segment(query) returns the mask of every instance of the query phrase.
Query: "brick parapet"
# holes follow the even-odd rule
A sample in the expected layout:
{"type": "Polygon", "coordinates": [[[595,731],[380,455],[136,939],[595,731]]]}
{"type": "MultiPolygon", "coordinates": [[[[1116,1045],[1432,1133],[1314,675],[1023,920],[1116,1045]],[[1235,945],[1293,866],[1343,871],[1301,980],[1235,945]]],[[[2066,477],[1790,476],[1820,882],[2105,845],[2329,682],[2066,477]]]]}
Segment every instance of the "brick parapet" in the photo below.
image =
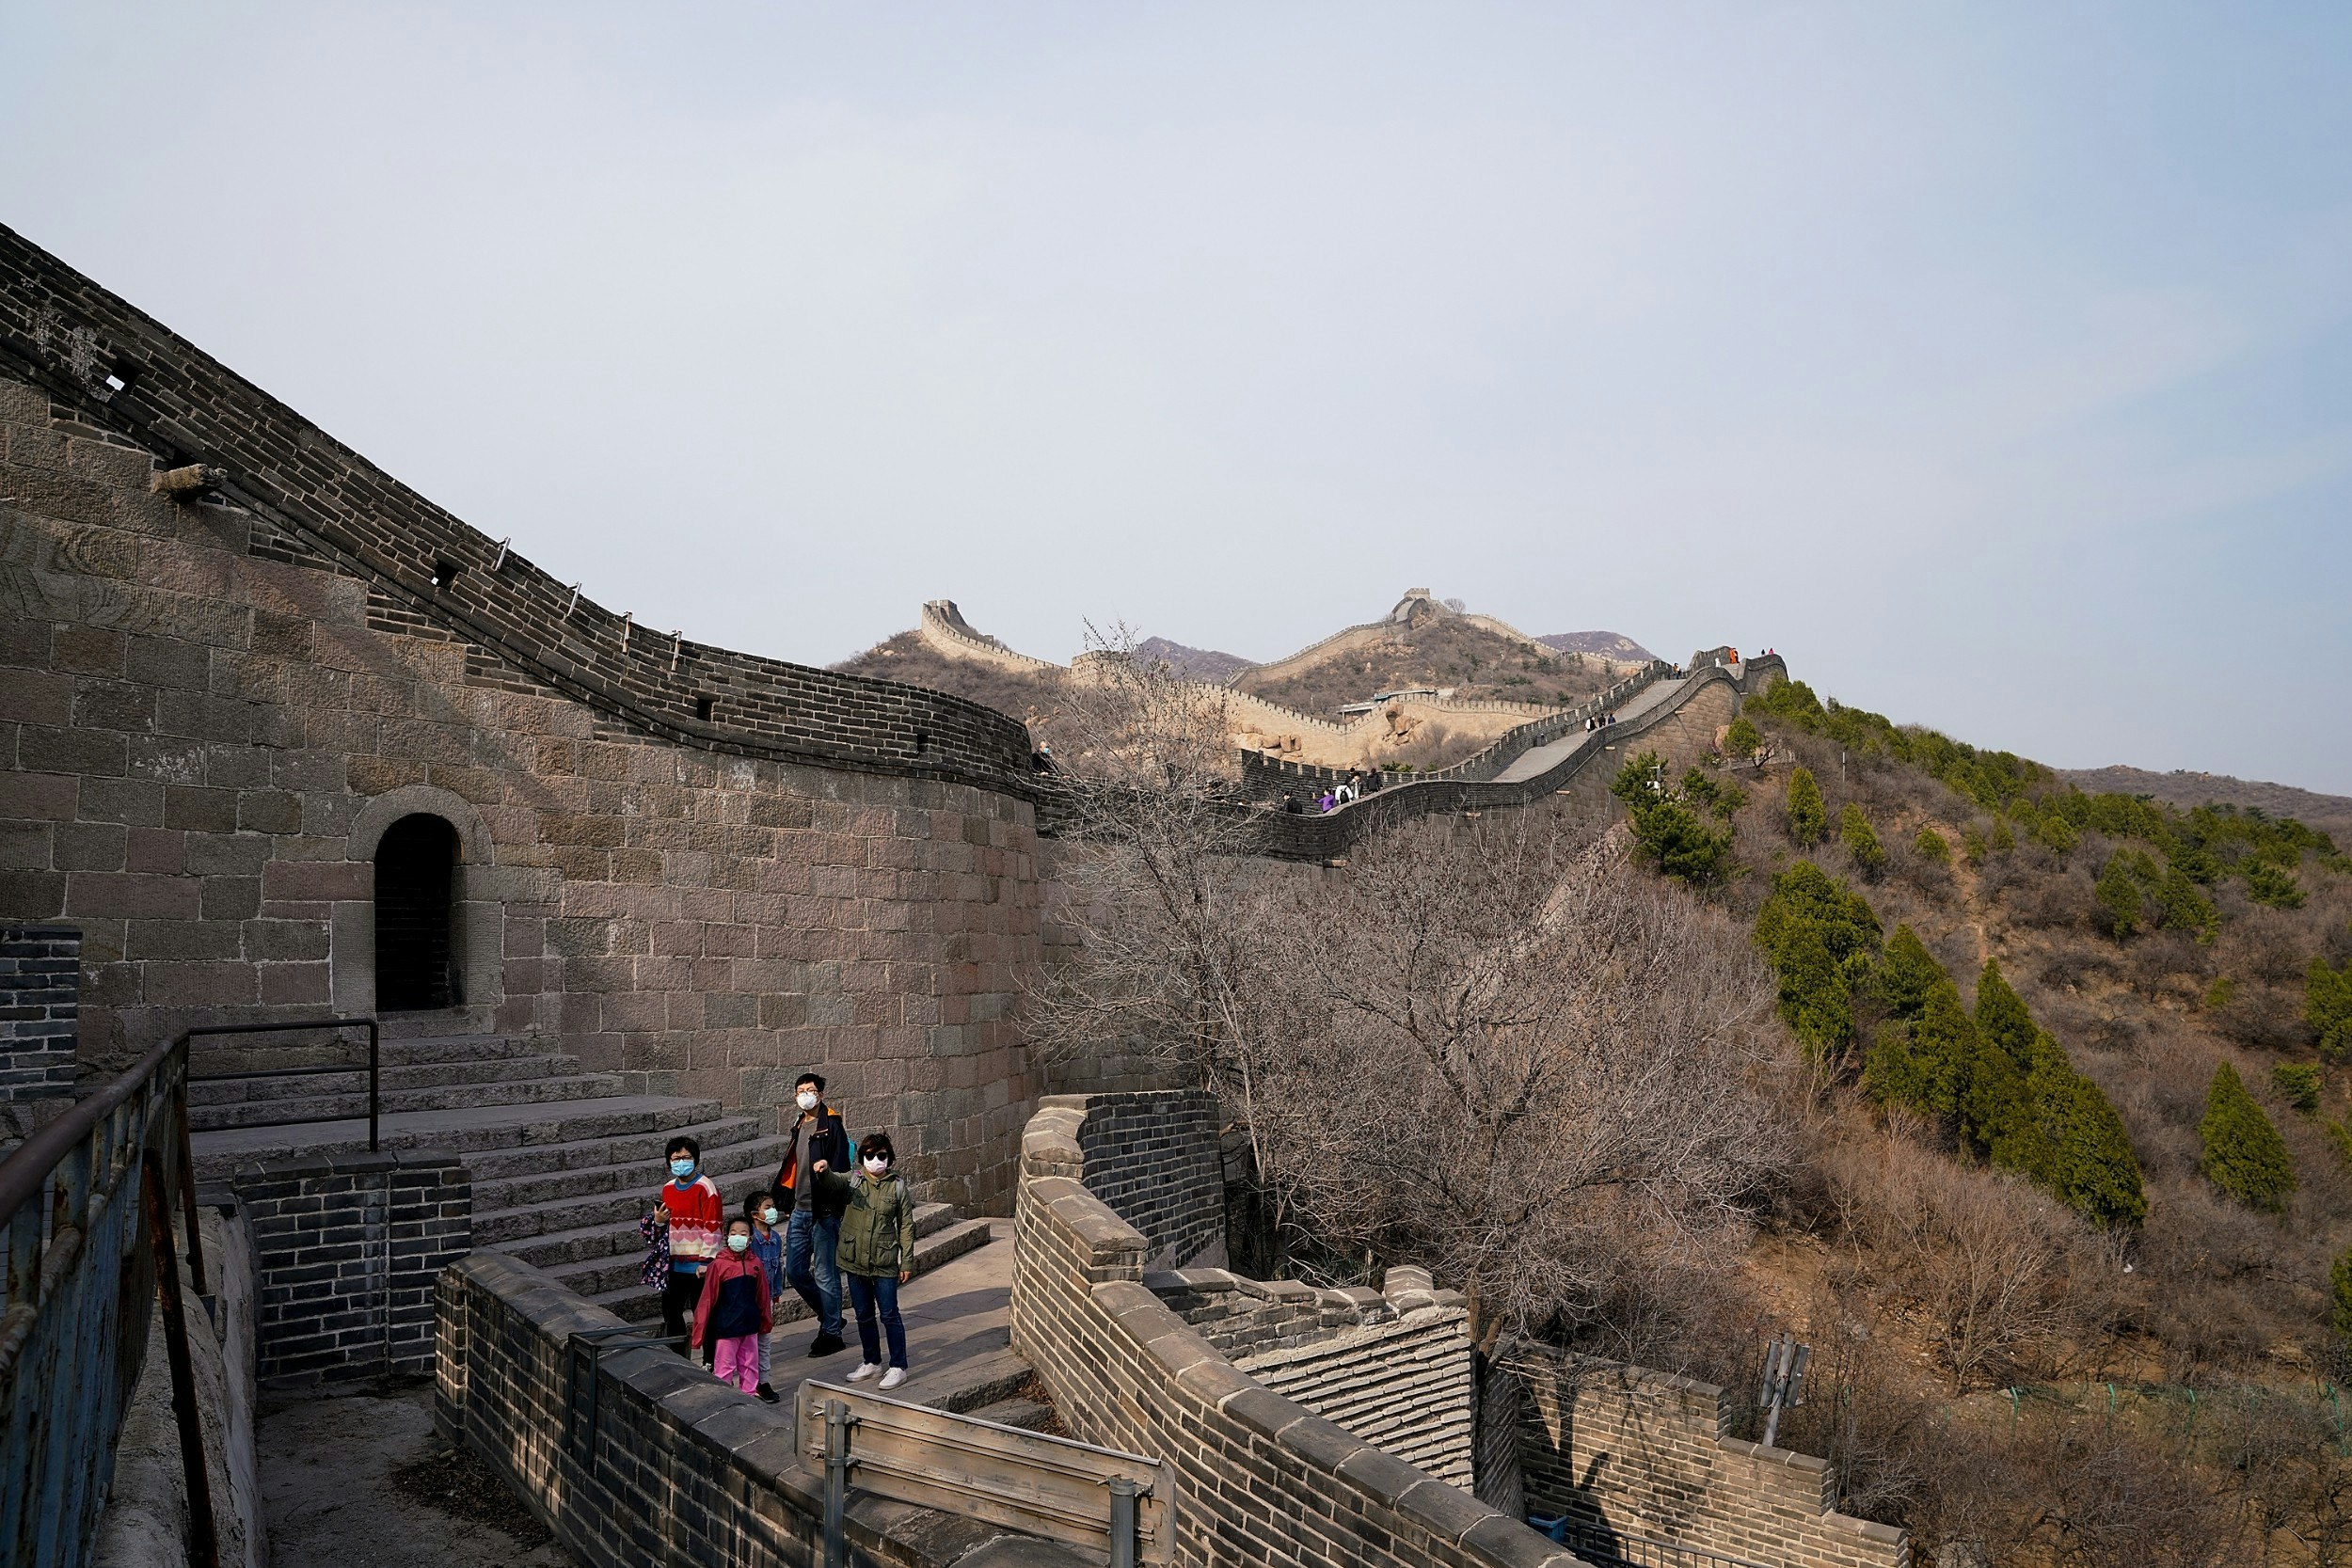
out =
{"type": "Polygon", "coordinates": [[[81,930],[73,926],[0,925],[0,1101],[52,1099],[71,1096],[75,1083],[79,1015],[81,930]]]}
{"type": "MultiPolygon", "coordinates": [[[[709,1568],[813,1568],[821,1561],[822,1478],[799,1456],[789,1406],[771,1408],[713,1379],[669,1350],[615,1345],[599,1357],[592,1391],[571,1353],[575,1335],[610,1336],[629,1326],[513,1258],[480,1251],[442,1272],[436,1288],[435,1425],[437,1434],[486,1461],[550,1529],[569,1558],[590,1568],[640,1568],[650,1561],[709,1568]]],[[[1040,1568],[1082,1568],[1077,1555],[976,1521],[885,1501],[852,1489],[846,1522],[852,1561],[898,1568],[947,1568],[958,1561],[1035,1564],[1040,1568]]]]}
{"type": "Polygon", "coordinates": [[[1413,1568],[1438,1560],[1481,1568],[1571,1568],[1578,1559],[1466,1494],[1264,1386],[1222,1355],[1142,1282],[1152,1242],[1087,1189],[1083,1104],[1057,1103],[1041,1110],[1024,1137],[1011,1318],[1014,1345],[1050,1385],[1065,1422],[1084,1440],[1168,1458],[1180,1481],[1179,1561],[1194,1567],[1242,1561],[1293,1568],[1413,1568]]]}
{"type": "Polygon", "coordinates": [[[605,609],[415,492],[136,309],[5,227],[0,227],[0,360],[76,408],[90,426],[128,438],[167,466],[199,465],[219,470],[217,490],[289,531],[283,551],[309,554],[367,580],[374,617],[450,629],[508,659],[536,681],[675,743],[720,752],[970,784],[1025,798],[1030,747],[1025,727],[994,710],[935,691],[830,672],[680,640],[605,609]]]}
{"type": "Polygon", "coordinates": [[[434,1354],[434,1289],[439,1272],[471,1248],[471,1192],[469,1172],[455,1155],[418,1150],[304,1157],[248,1164],[231,1181],[249,1228],[256,1270],[258,1379],[278,1387],[344,1382],[390,1373],[430,1371],[434,1354]]]}
{"type": "Polygon", "coordinates": [[[1623,1534],[1674,1542],[1707,1551],[1791,1568],[1908,1568],[1912,1554],[1905,1531],[1836,1512],[1830,1465],[1823,1459],[1729,1437],[1733,1412],[1726,1392],[1719,1386],[1521,1341],[1504,1346],[1496,1362],[1518,1385],[1519,1430],[1518,1458],[1525,1505],[1532,1513],[1570,1516],[1623,1534]]]}

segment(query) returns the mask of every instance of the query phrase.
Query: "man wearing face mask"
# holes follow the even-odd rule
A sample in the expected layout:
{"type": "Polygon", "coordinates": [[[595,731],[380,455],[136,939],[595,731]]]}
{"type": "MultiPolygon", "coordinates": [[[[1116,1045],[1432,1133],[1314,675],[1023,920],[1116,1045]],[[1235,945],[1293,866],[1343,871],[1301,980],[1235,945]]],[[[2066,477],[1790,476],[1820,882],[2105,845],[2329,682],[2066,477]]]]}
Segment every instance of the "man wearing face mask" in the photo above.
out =
{"type": "Polygon", "coordinates": [[[851,1151],[843,1118],[821,1099],[825,1080],[815,1072],[805,1072],[796,1082],[797,1117],[787,1129],[793,1144],[773,1185],[791,1206],[786,1231],[785,1274],[796,1291],[818,1317],[819,1332],[806,1353],[814,1358],[833,1354],[843,1349],[842,1286],[835,1259],[844,1200],[820,1192],[818,1175],[848,1169],[851,1151]]]}

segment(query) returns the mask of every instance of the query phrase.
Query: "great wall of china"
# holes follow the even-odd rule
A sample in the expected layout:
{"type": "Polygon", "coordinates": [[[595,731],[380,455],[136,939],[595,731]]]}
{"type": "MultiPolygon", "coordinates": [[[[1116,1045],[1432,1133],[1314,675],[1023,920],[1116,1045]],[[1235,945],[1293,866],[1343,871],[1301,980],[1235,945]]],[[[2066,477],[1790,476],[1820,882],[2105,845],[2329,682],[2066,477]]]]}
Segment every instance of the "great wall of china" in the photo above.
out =
{"type": "MultiPolygon", "coordinates": [[[[1518,731],[1564,716],[1557,705],[1415,691],[1393,694],[1352,717],[1338,719],[1297,711],[1229,683],[1200,686],[1200,700],[1221,710],[1233,746],[1246,752],[1339,772],[1380,766],[1425,726],[1486,748],[1518,731]]],[[[1346,653],[1385,643],[1418,616],[1454,618],[1549,657],[1586,658],[1624,679],[1640,675],[1645,665],[1591,656],[1561,656],[1534,638],[1492,617],[1449,610],[1438,606],[1425,589],[1413,589],[1384,619],[1343,629],[1280,659],[1242,672],[1234,676],[1280,676],[1346,653]]],[[[1086,679],[1101,654],[1082,655],[1068,667],[1018,652],[970,626],[953,600],[926,601],[914,635],[934,653],[1012,674],[1086,679]]],[[[1574,709],[1579,720],[1596,708],[1586,703],[1574,709]]]]}
{"type": "MultiPolygon", "coordinates": [[[[1014,1418],[1031,1372],[1077,1436],[1163,1449],[1184,1476],[1178,1561],[1373,1565],[1577,1562],[1517,1521],[1522,1504],[1776,1568],[1878,1568],[1908,1560],[1900,1535],[1830,1513],[1820,1462],[1733,1442],[1721,1392],[1627,1374],[1613,1382],[1524,1353],[1511,1425],[1498,1426],[1443,1283],[1392,1270],[1387,1291],[1331,1296],[1217,1270],[1212,1176],[1171,1154],[1205,1113],[1172,1091],[1058,1095],[1022,1038],[1024,981],[1052,958],[1041,916],[1061,854],[1021,724],[944,694],[735,653],[634,626],[426,500],[151,319],[10,231],[0,229],[0,659],[8,753],[0,831],[0,920],[65,956],[53,1009],[78,1016],[74,1053],[103,1073],[195,1024],[386,1014],[383,1156],[356,1156],[350,1120],[297,1135],[289,1115],[358,1116],[361,1074],[198,1086],[196,1167],[239,1199],[266,1269],[274,1205],[343,1201],[374,1172],[470,1212],[470,1252],[439,1277],[433,1351],[444,1430],[500,1464],[583,1561],[642,1561],[613,1520],[678,1520],[710,1563],[811,1563],[815,1486],[781,1417],[649,1350],[607,1358],[612,1396],[577,1448],[566,1336],[645,1317],[631,1214],[667,1133],[696,1129],[714,1176],[739,1182],[780,1158],[773,1116],[801,1067],[821,1063],[863,1127],[890,1127],[925,1199],[918,1269],[983,1306],[925,1400],[1014,1418]],[[1367,1380],[1411,1391],[1409,1422],[1363,1392],[1367,1380]],[[417,888],[438,889],[445,923],[418,935],[417,888]],[[598,1434],[635,1447],[630,1465],[591,1463],[598,1434]]],[[[1615,728],[1585,732],[1577,710],[1519,713],[1477,758],[1325,816],[1259,816],[1266,853],[1327,863],[1405,816],[1605,801],[1606,757],[1636,740],[1677,762],[1698,755],[1778,661],[1731,664],[1722,652],[1632,674],[1605,696],[1615,728]]],[[[883,1509],[860,1513],[860,1539],[879,1561],[946,1563],[952,1530],[883,1509]]],[[[316,1363],[277,1362],[297,1382],[348,1354],[329,1335],[316,1363]]]]}

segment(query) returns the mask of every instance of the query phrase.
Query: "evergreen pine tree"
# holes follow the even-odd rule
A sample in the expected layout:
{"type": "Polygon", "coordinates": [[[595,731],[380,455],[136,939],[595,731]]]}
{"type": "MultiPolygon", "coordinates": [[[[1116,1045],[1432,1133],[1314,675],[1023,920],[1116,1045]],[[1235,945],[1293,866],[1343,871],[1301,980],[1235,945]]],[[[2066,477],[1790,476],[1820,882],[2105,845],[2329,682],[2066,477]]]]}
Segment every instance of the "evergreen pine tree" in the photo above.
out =
{"type": "Polygon", "coordinates": [[[1790,833],[1799,845],[1809,846],[1819,842],[1827,832],[1828,820],[1825,803],[1814,776],[1808,768],[1799,768],[1792,773],[1788,789],[1787,809],[1790,833]]]}
{"type": "Polygon", "coordinates": [[[2099,1228],[2138,1225],[2146,1219],[2147,1206],[2140,1168],[2120,1116],[2095,1083],[2066,1066],[2062,1050],[2045,1035],[2042,1037],[2063,1070],[2062,1075],[2037,1081],[2036,1102],[2042,1128],[2041,1143],[2044,1164],[2039,1179],[2059,1198],[2099,1228]]]}
{"type": "Polygon", "coordinates": [[[1957,989],[1947,979],[1929,988],[1917,1021],[1906,1024],[1891,1021],[1882,1032],[1866,1068],[1865,1084],[1880,1100],[1942,1117],[1957,1117],[1976,1061],[1982,1050],[1977,1030],[1962,1004],[1957,989]]]}
{"type": "Polygon", "coordinates": [[[2217,909],[2185,873],[2176,866],[2167,866],[2152,898],[2156,910],[2156,925],[2162,928],[2188,931],[2203,942],[2211,942],[2218,932],[2219,917],[2217,909]]]}
{"type": "Polygon", "coordinates": [[[1856,865],[1867,877],[1875,879],[1885,866],[1885,853],[1867,817],[1858,803],[1849,802],[1843,809],[1840,820],[1840,840],[1856,865]]]}
{"type": "Polygon", "coordinates": [[[2305,1021],[2312,1031],[2321,1054],[2334,1061],[2352,1052],[2352,959],[2338,967],[2329,965],[2324,956],[2315,956],[2307,974],[2305,1021]]]}
{"type": "Polygon", "coordinates": [[[1973,1140],[1996,1154],[2006,1146],[2014,1151],[2007,1163],[2032,1175],[2031,1156],[2016,1153],[2034,1136],[2030,1129],[2015,1125],[2023,1118],[2029,1121],[2028,1083],[2037,1064],[2038,1032],[2023,1001],[2004,978],[1995,960],[1988,959],[1979,980],[1974,1017],[1981,1048],[1971,1070],[1962,1112],[1963,1131],[1973,1140]]]}
{"type": "Polygon", "coordinates": [[[1811,863],[1802,860],[1773,879],[1772,891],[1758,914],[1756,938],[1772,963],[1778,979],[1778,1010],[1812,1055],[1842,1058],[1854,1038],[1853,992],[1869,975],[1880,947],[1882,927],[1867,901],[1842,886],[1811,863]]]}
{"type": "Polygon", "coordinates": [[[1948,983],[1948,976],[1907,924],[1900,924],[1887,940],[1878,982],[1878,993],[1890,1018],[1902,1022],[1915,1022],[1924,1010],[1927,991],[1937,983],[1948,983]]]}
{"type": "Polygon", "coordinates": [[[1761,734],[1750,720],[1743,715],[1735,718],[1728,727],[1723,749],[1726,756],[1741,760],[1749,759],[1763,744],[1761,734]]]}
{"type": "Polygon", "coordinates": [[[2205,1114],[2199,1127],[2203,1150],[2199,1168],[2224,1193],[2253,1207],[2280,1212],[2298,1182],[2281,1135],[2246,1088],[2234,1067],[2225,1061],[2218,1067],[2210,1085],[2205,1114]]]}
{"type": "Polygon", "coordinates": [[[1937,864],[1948,864],[1951,858],[1949,843],[1932,826],[1923,826],[1914,840],[1914,851],[1920,859],[1937,864]]]}
{"type": "Polygon", "coordinates": [[[2138,881],[2132,877],[2128,854],[2120,850],[2109,858],[2094,886],[2094,897],[2102,913],[2102,920],[2111,935],[2120,941],[2130,938],[2138,928],[2143,917],[2143,899],[2138,881]]]}
{"type": "Polygon", "coordinates": [[[2310,1063],[2280,1063],[2273,1067],[2273,1085],[2294,1109],[2308,1114],[2316,1113],[2320,1106],[2324,1085],[2319,1066],[2310,1063]]]}

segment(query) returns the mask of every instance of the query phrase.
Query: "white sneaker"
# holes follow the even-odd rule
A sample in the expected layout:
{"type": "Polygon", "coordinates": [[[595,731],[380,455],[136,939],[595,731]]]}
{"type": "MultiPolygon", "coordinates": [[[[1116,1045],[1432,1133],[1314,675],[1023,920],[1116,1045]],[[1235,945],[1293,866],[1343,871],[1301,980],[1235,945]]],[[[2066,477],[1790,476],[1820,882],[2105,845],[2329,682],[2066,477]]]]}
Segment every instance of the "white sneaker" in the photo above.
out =
{"type": "MultiPolygon", "coordinates": [[[[869,1379],[882,1370],[879,1364],[871,1363],[862,1363],[848,1374],[848,1381],[854,1383],[869,1379]]],[[[892,1386],[885,1379],[884,1386],[892,1386]]]]}
{"type": "Polygon", "coordinates": [[[878,1386],[884,1391],[897,1388],[907,1380],[908,1372],[905,1368],[894,1367],[883,1374],[878,1386]]]}

